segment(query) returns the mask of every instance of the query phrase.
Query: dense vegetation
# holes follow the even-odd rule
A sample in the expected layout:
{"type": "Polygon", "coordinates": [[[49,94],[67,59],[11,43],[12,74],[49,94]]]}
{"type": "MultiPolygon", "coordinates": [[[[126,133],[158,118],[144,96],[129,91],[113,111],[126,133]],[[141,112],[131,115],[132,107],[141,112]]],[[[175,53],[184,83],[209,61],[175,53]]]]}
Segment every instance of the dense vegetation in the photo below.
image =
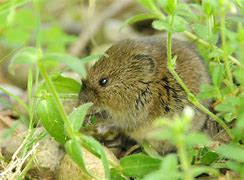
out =
{"type": "MultiPolygon", "coordinates": [[[[108,159],[101,144],[96,140],[80,131],[88,108],[93,104],[87,103],[75,109],[69,114],[62,103],[66,100],[77,101],[77,95],[80,90],[80,83],[72,78],[63,76],[63,73],[70,70],[77,73],[83,78],[86,73],[86,63],[97,59],[103,54],[97,53],[82,58],[73,50],[68,49],[67,46],[75,42],[78,37],[64,31],[60,26],[59,22],[44,12],[45,6],[48,1],[42,0],[10,0],[8,1],[0,1],[0,45],[2,49],[0,63],[10,59],[11,61],[8,67],[9,71],[15,73],[19,66],[26,68],[28,73],[27,80],[27,101],[20,98],[0,86],[0,90],[14,99],[18,104],[13,105],[1,98],[0,104],[16,112],[21,123],[28,128],[28,132],[16,155],[18,154],[19,164],[15,158],[8,162],[5,157],[1,157],[2,172],[1,176],[6,177],[24,178],[32,167],[34,159],[30,158],[24,166],[23,163],[28,156],[35,156],[31,152],[35,146],[47,133],[42,133],[37,136],[33,135],[40,123],[55,140],[64,146],[66,151],[70,156],[84,172],[93,176],[87,169],[82,154],[82,147],[88,150],[102,161],[106,178],[111,179],[124,179],[129,176],[138,179],[190,179],[206,176],[244,179],[244,51],[244,0],[204,0],[200,2],[185,3],[175,0],[138,0],[136,6],[144,7],[144,13],[135,14],[125,21],[121,28],[141,22],[151,22],[154,29],[167,33],[167,52],[168,68],[175,78],[187,93],[189,101],[202,111],[209,115],[210,119],[218,124],[218,131],[212,139],[203,133],[189,133],[190,123],[194,115],[191,109],[186,108],[184,112],[171,120],[161,119],[157,120],[157,126],[168,126],[167,130],[159,130],[152,134],[152,138],[168,140],[178,148],[176,152],[161,157],[149,147],[145,147],[142,153],[125,156],[120,159],[118,164],[111,163],[108,159]],[[175,71],[175,66],[177,62],[177,57],[173,57],[171,53],[172,38],[177,33],[194,43],[207,65],[211,76],[212,84],[202,86],[199,95],[193,95],[175,71]],[[199,101],[204,99],[210,99],[212,103],[211,109],[207,109],[199,101]],[[14,168],[15,172],[13,176],[8,175],[14,168]]],[[[11,137],[14,126],[4,131],[11,137]]],[[[90,4],[97,3],[91,0],[90,4]]]]}

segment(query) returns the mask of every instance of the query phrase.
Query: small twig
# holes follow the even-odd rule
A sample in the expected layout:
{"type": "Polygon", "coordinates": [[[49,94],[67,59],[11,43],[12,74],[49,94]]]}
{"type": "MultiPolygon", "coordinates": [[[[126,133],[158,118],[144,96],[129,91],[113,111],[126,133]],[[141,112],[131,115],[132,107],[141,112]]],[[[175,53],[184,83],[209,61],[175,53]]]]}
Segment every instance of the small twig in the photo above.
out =
{"type": "MultiPolygon", "coordinates": [[[[5,178],[6,177],[7,179],[11,179],[11,174],[13,174],[12,177],[13,179],[14,177],[14,175],[12,171],[12,170],[16,168],[15,174],[19,172],[20,172],[21,169],[23,165],[27,158],[33,154],[38,146],[39,146],[39,143],[36,143],[32,148],[25,156],[23,159],[19,158],[17,158],[16,153],[11,157],[13,157],[11,163],[10,161],[9,165],[0,175],[1,178],[5,178]]],[[[16,152],[18,153],[21,148],[22,150],[22,148],[25,143],[23,142],[21,146],[20,146],[16,152]]]]}
{"type": "Polygon", "coordinates": [[[35,160],[34,153],[35,153],[37,148],[40,144],[41,143],[37,142],[28,153],[22,160],[21,162],[20,160],[20,164],[21,165],[17,166],[15,174],[17,174],[18,178],[17,178],[18,180],[23,179],[24,179],[24,177],[26,174],[31,168],[33,164],[34,158],[35,160]],[[27,158],[31,156],[32,154],[32,157],[30,159],[27,164],[21,172],[21,170],[23,165],[27,159],[27,158]]]}
{"type": "Polygon", "coordinates": [[[91,37],[92,37],[103,24],[105,20],[114,16],[118,14],[132,4],[135,1],[130,0],[126,0],[120,1],[122,0],[116,0],[115,2],[103,11],[100,15],[96,15],[96,17],[93,16],[93,17],[87,20],[86,24],[87,25],[82,27],[86,27],[81,33],[80,31],[79,37],[75,43],[70,47],[69,51],[72,55],[77,56],[79,56],[84,50],[91,37]]]}

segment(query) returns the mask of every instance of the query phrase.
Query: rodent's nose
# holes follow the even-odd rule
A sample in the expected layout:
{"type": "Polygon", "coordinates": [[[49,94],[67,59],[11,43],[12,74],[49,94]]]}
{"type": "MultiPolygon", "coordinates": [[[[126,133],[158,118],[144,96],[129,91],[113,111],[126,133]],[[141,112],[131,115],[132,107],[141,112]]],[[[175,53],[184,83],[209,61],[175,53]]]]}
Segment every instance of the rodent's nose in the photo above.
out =
{"type": "Polygon", "coordinates": [[[89,100],[87,90],[87,86],[85,81],[83,80],[82,79],[82,84],[79,94],[78,99],[79,97],[79,105],[89,102],[89,100]]]}
{"type": "Polygon", "coordinates": [[[88,93],[86,93],[82,91],[79,93],[79,98],[78,96],[79,100],[79,104],[83,104],[89,102],[89,98],[87,94],[88,93]]]}

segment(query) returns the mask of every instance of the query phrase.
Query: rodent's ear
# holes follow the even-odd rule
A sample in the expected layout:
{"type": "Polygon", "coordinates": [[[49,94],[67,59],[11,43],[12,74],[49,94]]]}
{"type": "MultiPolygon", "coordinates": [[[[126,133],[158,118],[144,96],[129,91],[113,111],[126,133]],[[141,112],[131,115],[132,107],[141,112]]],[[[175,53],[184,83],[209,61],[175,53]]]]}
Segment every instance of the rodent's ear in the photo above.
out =
{"type": "Polygon", "coordinates": [[[138,54],[134,56],[134,60],[136,60],[139,64],[140,62],[140,67],[141,67],[145,68],[143,69],[150,73],[154,73],[156,69],[156,66],[154,58],[150,55],[142,54],[138,54]]]}

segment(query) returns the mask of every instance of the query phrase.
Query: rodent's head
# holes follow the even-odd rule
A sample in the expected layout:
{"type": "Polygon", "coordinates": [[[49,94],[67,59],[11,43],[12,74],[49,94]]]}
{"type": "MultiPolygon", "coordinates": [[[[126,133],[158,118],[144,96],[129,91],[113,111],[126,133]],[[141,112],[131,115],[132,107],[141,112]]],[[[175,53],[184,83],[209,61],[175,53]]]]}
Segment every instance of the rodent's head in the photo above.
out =
{"type": "Polygon", "coordinates": [[[86,79],[82,80],[82,88],[79,97],[81,102],[93,102],[95,106],[102,110],[105,110],[111,113],[128,112],[128,109],[132,109],[130,110],[141,108],[146,104],[150,95],[150,91],[148,88],[148,84],[152,79],[156,71],[156,63],[154,59],[150,54],[150,48],[137,41],[133,40],[124,40],[120,41],[107,50],[106,55],[95,64],[88,72],[86,79]]]}

